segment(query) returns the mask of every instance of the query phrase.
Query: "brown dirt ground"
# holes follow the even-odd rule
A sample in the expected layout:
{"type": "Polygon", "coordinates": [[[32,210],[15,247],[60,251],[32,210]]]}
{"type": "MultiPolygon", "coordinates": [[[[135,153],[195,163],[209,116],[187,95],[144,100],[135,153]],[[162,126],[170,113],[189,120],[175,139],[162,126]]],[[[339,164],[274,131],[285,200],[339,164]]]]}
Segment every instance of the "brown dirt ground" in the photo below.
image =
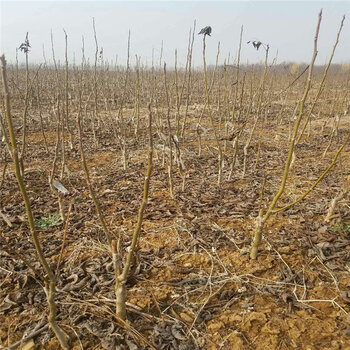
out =
{"type": "MultiPolygon", "coordinates": [[[[188,168],[185,191],[181,193],[181,178],[176,171],[174,178],[176,195],[172,200],[169,196],[166,171],[162,165],[161,151],[156,152],[149,202],[146,210],[135,275],[130,281],[128,298],[129,328],[121,327],[114,317],[113,270],[103,234],[85,183],[77,148],[68,153],[65,174],[61,182],[71,191],[63,200],[66,209],[70,201],[74,202],[58,281],[57,302],[60,326],[71,336],[73,349],[125,349],[150,348],[145,341],[160,349],[290,349],[325,350],[350,349],[350,255],[349,196],[341,202],[331,223],[325,224],[323,220],[330,201],[339,191],[350,169],[350,150],[348,145],[335,168],[308,198],[284,213],[273,216],[265,227],[265,238],[257,261],[249,260],[249,251],[264,173],[267,180],[263,206],[272,197],[278,187],[288,141],[285,136],[286,125],[278,131],[283,137],[271,137],[269,130],[261,134],[261,158],[255,169],[257,144],[253,142],[248,174],[241,180],[242,159],[241,155],[232,180],[227,182],[228,164],[224,170],[225,179],[220,188],[216,187],[216,156],[214,148],[203,146],[202,158],[197,158],[197,141],[191,138],[182,153],[188,168]]],[[[123,248],[129,244],[141,199],[146,160],[145,141],[131,147],[130,156],[132,161],[126,171],[122,170],[118,145],[111,136],[104,136],[98,150],[94,149],[91,138],[86,138],[87,159],[92,179],[111,231],[115,237],[122,235],[123,248]]],[[[0,272],[0,347],[9,346],[28,333],[48,315],[41,281],[18,259],[2,250],[0,272]]],[[[58,212],[57,196],[50,192],[47,179],[53,156],[45,154],[41,132],[33,131],[28,136],[28,153],[25,179],[36,219],[58,212]]],[[[335,141],[326,157],[322,159],[325,142],[319,134],[322,119],[315,127],[315,135],[298,145],[296,164],[281,202],[286,204],[295,199],[311,184],[329,163],[336,149],[335,141]]],[[[1,193],[1,210],[11,220],[12,228],[0,219],[2,237],[10,248],[24,254],[39,269],[31,242],[22,201],[16,186],[12,165],[9,166],[1,193]]],[[[48,261],[55,270],[62,242],[63,224],[47,228],[39,228],[40,236],[48,261]]],[[[34,339],[36,349],[59,349],[58,344],[51,331],[44,331],[34,339]]],[[[46,131],[50,152],[55,148],[56,136],[54,131],[46,131]]],[[[344,120],[340,132],[342,138],[350,129],[350,120],[344,120]]],[[[216,145],[211,141],[206,141],[208,146],[216,145]]]]}

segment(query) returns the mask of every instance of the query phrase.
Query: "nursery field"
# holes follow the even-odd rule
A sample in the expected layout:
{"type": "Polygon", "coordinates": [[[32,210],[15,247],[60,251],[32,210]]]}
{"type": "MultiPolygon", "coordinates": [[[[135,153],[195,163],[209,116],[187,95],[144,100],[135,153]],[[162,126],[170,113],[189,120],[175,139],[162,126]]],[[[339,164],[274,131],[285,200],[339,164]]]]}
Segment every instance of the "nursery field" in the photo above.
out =
{"type": "Polygon", "coordinates": [[[2,63],[0,180],[0,348],[5,349],[274,349],[350,349],[350,159],[349,66],[332,65],[328,66],[277,64],[269,56],[269,46],[262,48],[266,54],[265,65],[242,65],[219,60],[216,66],[193,69],[191,61],[191,39],[190,35],[188,62],[183,70],[163,65],[143,66],[138,57],[125,67],[112,66],[96,55],[95,65],[84,61],[79,66],[69,63],[25,67],[2,63]]]}

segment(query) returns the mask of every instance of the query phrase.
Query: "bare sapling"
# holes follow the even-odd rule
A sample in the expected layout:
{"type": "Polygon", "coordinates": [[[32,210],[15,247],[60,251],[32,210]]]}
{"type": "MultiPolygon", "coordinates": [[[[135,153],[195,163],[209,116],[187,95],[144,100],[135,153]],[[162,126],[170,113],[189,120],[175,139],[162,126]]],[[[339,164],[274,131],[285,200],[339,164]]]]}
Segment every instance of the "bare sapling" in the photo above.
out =
{"type": "MultiPolygon", "coordinates": [[[[68,122],[68,98],[64,100],[66,105],[62,114],[62,119],[60,116],[59,118],[60,122],[61,134],[61,164],[60,181],[62,181],[64,174],[66,161],[65,138],[65,120],[66,118],[68,122]]],[[[66,75],[65,80],[65,90],[63,94],[61,92],[59,96],[63,95],[65,97],[68,92],[68,75],[66,75]]],[[[67,36],[65,32],[65,42],[66,64],[68,64],[67,57],[67,36]]],[[[66,69],[66,74],[68,74],[68,69],[66,69]]]]}
{"type": "Polygon", "coordinates": [[[342,114],[346,115],[346,108],[343,112],[345,99],[345,94],[344,96],[341,103],[340,104],[339,109],[335,115],[333,119],[333,126],[329,140],[329,141],[323,153],[322,157],[325,158],[325,157],[331,146],[334,138],[335,137],[339,134],[338,133],[339,127],[342,115],[342,114]]]}
{"type": "Polygon", "coordinates": [[[130,276],[131,266],[134,260],[142,227],[144,212],[147,204],[153,164],[153,147],[152,124],[152,115],[151,106],[150,103],[148,107],[149,113],[148,131],[149,133],[148,162],[144,185],[143,198],[139,210],[137,223],[133,235],[131,244],[128,249],[124,265],[125,266],[121,267],[121,260],[118,256],[118,249],[117,244],[114,240],[112,243],[113,261],[116,273],[120,270],[120,274],[116,274],[115,288],[116,302],[116,313],[118,317],[124,320],[126,319],[126,307],[127,289],[126,284],[130,276]]]}
{"type": "Polygon", "coordinates": [[[259,215],[256,219],[256,226],[255,231],[254,238],[251,249],[250,256],[253,260],[257,258],[258,249],[262,239],[262,235],[264,226],[266,222],[272,215],[285,211],[303,200],[310,192],[316,188],[318,184],[319,184],[335,165],[338,158],[344,148],[348,143],[350,139],[350,134],[348,134],[344,141],[335,154],[330,164],[322,173],[312,185],[300,196],[294,201],[280,208],[276,208],[276,204],[278,200],[279,198],[276,200],[276,196],[280,193],[281,187],[279,191],[275,196],[272,201],[267,211],[266,211],[264,215],[262,210],[259,211],[259,215]],[[255,243],[258,242],[258,245],[255,243]],[[274,203],[275,199],[276,203],[274,203]]]}
{"type": "Polygon", "coordinates": [[[40,86],[41,85],[37,84],[37,91],[36,89],[37,94],[36,97],[37,97],[39,113],[40,123],[41,131],[43,138],[45,149],[47,153],[48,154],[49,154],[49,150],[47,140],[46,138],[44,125],[42,112],[42,108],[40,94],[40,86]]]}
{"type": "MultiPolygon", "coordinates": [[[[239,43],[237,58],[236,71],[236,75],[235,94],[233,104],[233,110],[232,115],[234,120],[235,118],[237,121],[238,123],[238,116],[236,119],[235,117],[236,112],[237,108],[238,96],[240,84],[238,83],[240,83],[239,78],[240,80],[240,68],[241,50],[242,46],[243,28],[243,24],[241,27],[239,43]]],[[[241,108],[241,106],[239,106],[239,111],[241,108]]]]}
{"type": "Polygon", "coordinates": [[[122,153],[123,157],[123,167],[125,171],[128,165],[127,143],[127,127],[123,112],[124,104],[126,103],[127,97],[127,89],[129,81],[130,75],[130,38],[131,34],[130,29],[128,34],[127,53],[127,58],[126,73],[125,75],[123,91],[121,104],[118,117],[120,121],[121,125],[121,131],[123,143],[122,153]]]}
{"type": "Polygon", "coordinates": [[[239,105],[237,119],[237,123],[239,126],[241,122],[241,118],[243,110],[244,94],[245,83],[246,77],[246,72],[244,72],[242,80],[242,83],[240,97],[239,105]]]}
{"type": "Polygon", "coordinates": [[[177,49],[175,49],[175,67],[174,65],[175,73],[175,82],[174,80],[175,85],[176,105],[176,114],[175,118],[176,128],[176,135],[179,136],[180,128],[180,115],[181,101],[179,89],[178,75],[177,62],[177,49]]]}
{"type": "Polygon", "coordinates": [[[279,199],[284,192],[289,173],[292,157],[294,150],[294,146],[296,139],[297,134],[302,117],[304,107],[307,96],[311,87],[311,82],[312,74],[314,63],[316,59],[317,53],[317,43],[320,26],[322,18],[322,9],[318,16],[318,20],[314,42],[314,46],[313,53],[311,61],[309,68],[307,80],[303,96],[298,105],[299,107],[299,113],[298,117],[295,122],[293,130],[292,137],[290,141],[289,149],[286,161],[283,175],[281,183],[278,191],[275,195],[268,208],[264,215],[261,209],[255,223],[256,224],[253,242],[252,243],[250,254],[251,259],[257,259],[258,251],[262,238],[263,229],[266,222],[270,217],[279,199]]]}
{"type": "MultiPolygon", "coordinates": [[[[223,161],[223,153],[221,144],[217,134],[216,128],[210,102],[210,93],[208,87],[207,73],[206,58],[206,33],[204,33],[203,38],[203,68],[204,76],[205,98],[205,106],[208,110],[209,115],[217,147],[218,153],[218,178],[217,183],[220,187],[222,179],[223,161]]],[[[220,50],[220,43],[219,43],[216,62],[217,62],[220,50]]],[[[212,82],[214,82],[214,77],[215,71],[214,69],[213,75],[212,82]]]]}
{"type": "Polygon", "coordinates": [[[0,133],[1,141],[5,143],[7,151],[12,159],[12,151],[10,141],[7,134],[5,126],[5,120],[3,115],[0,111],[0,133]]]}
{"type": "MultiPolygon", "coordinates": [[[[269,108],[264,108],[261,113],[264,113],[264,118],[261,118],[261,123],[259,129],[257,133],[258,143],[254,168],[254,172],[256,172],[258,168],[260,159],[262,146],[263,132],[266,128],[265,128],[267,124],[267,117],[269,112],[269,108]]],[[[273,84],[276,79],[273,77],[271,80],[270,86],[267,90],[266,105],[269,106],[272,104],[273,95],[272,94],[273,88],[273,84]]],[[[270,67],[271,70],[271,66],[275,63],[276,57],[270,67]]]]}
{"type": "Polygon", "coordinates": [[[295,144],[300,124],[302,119],[305,103],[311,87],[312,75],[314,64],[317,54],[317,45],[320,26],[322,18],[322,9],[318,16],[318,21],[316,29],[316,33],[314,39],[314,46],[313,53],[309,69],[306,83],[303,95],[299,103],[299,113],[294,125],[289,147],[288,154],[285,162],[284,171],[279,189],[275,195],[265,213],[264,214],[261,208],[255,222],[255,231],[250,253],[251,259],[257,259],[258,251],[262,238],[264,227],[268,219],[273,215],[286,210],[298,203],[302,200],[318,185],[334,166],[341,152],[349,141],[350,137],[350,133],[335,154],[331,163],[322,173],[319,177],[307,191],[296,200],[283,207],[276,208],[277,203],[284,192],[289,173],[290,167],[292,161],[295,144]]]}
{"type": "Polygon", "coordinates": [[[273,214],[274,214],[285,211],[301,201],[313,190],[317,187],[317,186],[332,169],[335,165],[338,158],[341,153],[350,140],[350,132],[345,138],[345,139],[334,155],[332,160],[330,164],[329,165],[314,182],[310,188],[308,189],[300,196],[294,201],[282,207],[274,209],[272,213],[273,214]]]}
{"type": "MultiPolygon", "coordinates": [[[[61,117],[60,100],[60,95],[61,94],[57,93],[55,113],[57,118],[56,139],[55,151],[52,163],[52,167],[49,173],[49,183],[51,191],[53,194],[57,195],[58,202],[60,215],[63,222],[65,222],[65,214],[63,202],[63,196],[67,190],[64,187],[61,183],[54,179],[56,173],[59,154],[60,144],[61,146],[61,152],[64,153],[64,149],[62,149],[62,138],[61,134],[63,126],[61,125],[64,123],[61,117]]],[[[64,164],[63,160],[61,164],[64,164]]]]}
{"type": "Polygon", "coordinates": [[[139,135],[140,121],[140,60],[141,58],[136,55],[136,75],[135,94],[135,101],[134,112],[136,117],[135,134],[136,139],[138,139],[139,135]]]}
{"type": "Polygon", "coordinates": [[[122,97],[120,103],[117,119],[117,123],[119,124],[120,135],[118,135],[118,140],[120,144],[122,154],[123,164],[123,169],[126,170],[128,165],[127,140],[127,127],[126,122],[124,116],[124,103],[126,102],[127,94],[127,89],[129,80],[130,70],[130,30],[128,35],[127,54],[127,63],[125,75],[124,82],[122,97]]]}
{"type": "Polygon", "coordinates": [[[20,45],[19,49],[25,53],[26,67],[25,93],[24,106],[22,120],[22,145],[19,159],[21,168],[22,174],[24,174],[24,160],[26,144],[27,122],[28,113],[29,105],[29,91],[30,93],[29,84],[29,74],[28,55],[31,47],[29,41],[28,37],[28,33],[27,31],[25,41],[20,45]]]}
{"type": "Polygon", "coordinates": [[[100,126],[100,119],[98,105],[99,107],[98,100],[98,94],[97,73],[97,67],[99,48],[97,38],[96,28],[95,23],[95,18],[93,18],[93,29],[95,45],[94,66],[93,88],[94,94],[94,117],[92,123],[93,124],[94,138],[95,147],[97,148],[98,146],[98,141],[96,137],[96,132],[94,127],[96,119],[98,123],[98,126],[100,126]]]}
{"type": "Polygon", "coordinates": [[[154,123],[158,133],[162,133],[163,129],[163,124],[161,114],[159,110],[158,95],[158,82],[154,64],[154,48],[152,51],[152,57],[151,78],[151,100],[154,101],[154,105],[156,114],[156,118],[154,118],[154,123]]]}
{"type": "Polygon", "coordinates": [[[55,302],[56,284],[55,275],[48,264],[43,252],[39,238],[34,223],[34,216],[32,212],[31,206],[23,178],[23,173],[21,172],[17,146],[17,142],[13,127],[10,104],[10,96],[7,83],[6,66],[5,56],[3,54],[0,58],[1,62],[1,72],[3,84],[3,88],[5,103],[5,111],[9,136],[11,143],[14,167],[15,169],[15,173],[19,189],[22,195],[25,206],[28,223],[30,230],[33,243],[35,247],[38,259],[47,276],[44,277],[45,287],[45,291],[49,308],[48,321],[52,330],[56,336],[62,348],[66,350],[70,349],[67,339],[68,337],[58,325],[56,319],[57,311],[55,302]]]}
{"type": "MultiPolygon", "coordinates": [[[[64,90],[65,102],[65,122],[68,134],[69,134],[69,140],[70,148],[72,151],[73,147],[73,136],[70,128],[69,119],[69,72],[68,51],[68,37],[66,31],[63,29],[65,37],[65,86],[64,90]]],[[[64,170],[64,166],[62,166],[62,173],[64,170]]],[[[63,176],[61,172],[61,180],[63,176]]]]}
{"type": "Polygon", "coordinates": [[[137,247],[138,241],[142,226],[143,215],[146,204],[147,203],[150,179],[152,168],[153,147],[152,136],[152,122],[151,107],[149,107],[149,150],[148,165],[144,189],[144,195],[139,212],[138,221],[134,233],[131,245],[127,253],[124,266],[122,264],[121,254],[119,245],[120,241],[120,236],[117,241],[113,239],[97,196],[92,185],[83,147],[83,134],[81,125],[82,103],[82,88],[80,88],[79,95],[79,107],[76,120],[78,132],[79,145],[82,165],[90,195],[94,203],[97,214],[98,217],[112,255],[112,259],[113,263],[116,282],[115,286],[116,304],[116,314],[119,319],[126,320],[126,296],[127,292],[126,285],[127,281],[130,276],[131,267],[137,247]]]}
{"type": "MultiPolygon", "coordinates": [[[[218,66],[220,51],[220,42],[218,42],[218,46],[217,50],[215,67],[214,68],[211,75],[210,84],[208,84],[208,90],[209,96],[210,96],[214,86],[217,68],[218,66]]],[[[205,112],[207,110],[207,106],[205,102],[202,108],[198,123],[200,126],[205,112]]]]}
{"type": "Polygon", "coordinates": [[[198,139],[198,157],[201,157],[202,153],[202,135],[206,133],[208,131],[198,123],[197,122],[196,128],[196,132],[198,139]]]}
{"type": "Polygon", "coordinates": [[[292,121],[296,119],[298,112],[300,100],[296,101],[294,110],[292,114],[293,115],[288,115],[288,139],[289,143],[291,141],[293,128],[291,127],[293,126],[292,121]]]}
{"type": "Polygon", "coordinates": [[[163,39],[161,42],[160,54],[159,59],[159,70],[163,69],[162,68],[163,51],[163,39]]]}
{"type": "Polygon", "coordinates": [[[325,68],[316,96],[310,109],[305,119],[304,123],[302,127],[299,135],[296,142],[296,146],[300,141],[303,135],[308,124],[309,123],[311,123],[311,117],[314,110],[316,104],[319,99],[324,88],[325,82],[326,77],[333,58],[337,46],[339,42],[340,35],[344,24],[345,19],[345,15],[344,15],[341,22],[340,27],[337,34],[335,43],[332,50],[329,60],[326,67],[325,68]]]}
{"type": "MultiPolygon", "coordinates": [[[[223,83],[225,72],[224,70],[220,76],[219,81],[218,79],[217,96],[217,109],[216,107],[218,118],[218,128],[219,132],[220,132],[222,124],[222,118],[223,112],[222,99],[223,83]]],[[[226,150],[224,147],[224,151],[226,152],[226,150]]]]}
{"type": "Polygon", "coordinates": [[[265,50],[265,55],[264,68],[261,80],[259,96],[258,95],[257,109],[255,118],[254,123],[244,147],[243,152],[244,152],[243,167],[242,177],[245,177],[247,165],[248,150],[250,145],[253,138],[253,135],[261,116],[263,99],[265,89],[265,85],[268,68],[268,66],[269,44],[263,46],[265,50]]]}
{"type": "Polygon", "coordinates": [[[338,101],[338,89],[336,89],[334,93],[334,96],[331,110],[327,117],[325,119],[322,125],[320,133],[323,134],[325,130],[325,129],[328,125],[328,124],[334,115],[336,110],[336,108],[338,101]]]}
{"type": "Polygon", "coordinates": [[[332,199],[328,210],[326,215],[324,221],[328,223],[329,222],[334,218],[334,213],[339,202],[344,199],[344,198],[350,191],[350,175],[348,176],[347,177],[345,183],[342,190],[332,199]]]}
{"type": "Polygon", "coordinates": [[[85,178],[88,188],[91,197],[94,203],[97,215],[110,248],[112,242],[111,235],[108,228],[106,221],[97,196],[94,191],[90,177],[89,170],[87,164],[84,150],[83,145],[83,134],[81,125],[82,103],[82,86],[79,91],[79,105],[78,112],[76,118],[76,123],[78,132],[79,146],[82,166],[84,171],[85,178]]]}
{"type": "Polygon", "coordinates": [[[186,177],[187,173],[187,168],[184,159],[183,159],[179,143],[178,138],[174,134],[172,138],[175,146],[176,154],[176,161],[179,173],[181,177],[182,181],[181,191],[184,192],[185,190],[186,177]]]}
{"type": "MultiPolygon", "coordinates": [[[[233,137],[232,149],[233,149],[231,165],[230,166],[230,171],[228,176],[228,180],[231,180],[233,175],[234,170],[236,163],[238,153],[238,149],[239,139],[243,131],[243,129],[245,125],[245,123],[243,123],[243,125],[239,127],[241,128],[235,133],[233,130],[232,136],[227,139],[232,139],[233,137]]],[[[245,84],[246,72],[245,72],[243,76],[241,90],[239,106],[237,120],[237,124],[240,125],[241,123],[241,115],[243,107],[244,89],[245,84]]]]}
{"type": "Polygon", "coordinates": [[[65,246],[66,241],[67,233],[69,222],[70,215],[72,210],[73,203],[71,201],[67,214],[66,221],[65,221],[63,234],[61,247],[59,255],[57,262],[57,265],[55,274],[56,278],[58,277],[63,254],[65,246]]]}
{"type": "MultiPolygon", "coordinates": [[[[6,171],[8,166],[7,153],[5,148],[3,153],[4,155],[3,160],[4,164],[2,169],[0,183],[0,190],[3,186],[5,181],[6,174],[6,171]]],[[[0,205],[1,207],[1,202],[0,205]]]]}
{"type": "Polygon", "coordinates": [[[170,110],[171,110],[169,94],[168,89],[167,76],[166,63],[164,63],[164,80],[166,96],[167,106],[167,110],[168,142],[168,147],[169,151],[168,158],[168,164],[167,166],[168,172],[169,190],[171,198],[175,197],[174,196],[173,181],[173,161],[172,134],[172,130],[170,118],[170,110]]]}
{"type": "Polygon", "coordinates": [[[159,104],[158,87],[158,81],[156,75],[154,75],[153,84],[153,97],[155,108],[156,113],[155,124],[157,128],[158,132],[163,132],[164,125],[161,113],[160,112],[159,104]]]}
{"type": "Polygon", "coordinates": [[[237,135],[237,136],[234,137],[232,147],[233,148],[232,161],[230,167],[230,171],[228,176],[228,180],[231,180],[232,178],[233,172],[235,168],[238,152],[238,145],[239,137],[241,133],[240,131],[237,135]]]}
{"type": "MultiPolygon", "coordinates": [[[[57,86],[54,90],[55,94],[55,99],[52,107],[53,113],[56,117],[57,122],[56,135],[56,141],[54,157],[52,162],[52,166],[51,170],[49,174],[49,183],[52,193],[57,195],[58,202],[60,215],[63,223],[65,220],[65,211],[64,207],[63,198],[64,194],[68,192],[62,184],[56,180],[55,181],[55,176],[57,168],[57,164],[60,155],[59,151],[61,150],[61,170],[59,178],[62,182],[65,169],[66,168],[65,163],[65,143],[64,134],[65,136],[64,112],[62,112],[61,101],[62,92],[61,91],[61,83],[59,75],[59,68],[57,64],[55,54],[53,37],[53,33],[51,31],[51,47],[52,55],[55,71],[56,82],[57,86]]],[[[67,51],[67,40],[65,46],[67,51]]]]}
{"type": "MultiPolygon", "coordinates": [[[[224,60],[223,69],[223,78],[222,76],[223,82],[223,110],[220,114],[219,124],[219,128],[221,131],[222,123],[223,121],[224,123],[225,128],[229,126],[230,114],[230,103],[229,90],[228,83],[229,85],[228,72],[228,68],[226,60],[224,60]]],[[[224,149],[225,152],[227,149],[227,142],[225,142],[224,149]]],[[[228,129],[225,134],[228,135],[228,129]]]]}
{"type": "Polygon", "coordinates": [[[125,279],[121,272],[121,262],[119,248],[120,236],[117,242],[113,240],[102,209],[99,202],[97,195],[96,195],[92,185],[83,147],[83,136],[81,124],[82,98],[82,89],[79,90],[79,108],[76,120],[78,132],[79,144],[82,165],[83,167],[86,181],[90,195],[94,203],[95,207],[101,226],[106,238],[111,253],[116,281],[116,316],[124,320],[126,319],[126,285],[127,273],[125,279]]]}
{"type": "Polygon", "coordinates": [[[285,94],[284,99],[281,106],[280,110],[276,119],[276,126],[281,125],[283,121],[284,111],[285,113],[287,99],[289,95],[287,90],[287,92],[285,94]]]}
{"type": "Polygon", "coordinates": [[[183,122],[181,132],[181,137],[183,140],[184,136],[186,127],[188,112],[189,106],[191,99],[192,77],[192,59],[193,51],[194,37],[196,25],[196,21],[194,21],[194,27],[192,33],[192,39],[191,36],[191,31],[190,29],[189,38],[189,42],[187,59],[187,63],[186,63],[188,67],[186,71],[188,71],[187,85],[186,90],[186,105],[183,122]]]}
{"type": "Polygon", "coordinates": [[[178,64],[177,55],[177,48],[175,51],[175,79],[174,84],[175,82],[176,102],[176,137],[179,138],[180,136],[180,126],[181,116],[180,112],[183,98],[183,95],[187,78],[189,66],[190,47],[191,45],[191,29],[190,32],[188,46],[188,50],[186,63],[184,75],[182,83],[180,89],[179,82],[179,77],[177,65],[178,64]]]}
{"type": "Polygon", "coordinates": [[[348,90],[347,92],[345,92],[340,102],[338,112],[339,117],[337,121],[335,131],[335,135],[337,138],[337,142],[339,142],[339,128],[341,119],[348,114],[348,109],[349,107],[347,99],[349,98],[348,94],[348,90]]]}
{"type": "Polygon", "coordinates": [[[16,47],[16,59],[15,57],[16,62],[15,66],[16,72],[16,81],[18,87],[19,84],[19,69],[18,54],[19,48],[16,47]]]}

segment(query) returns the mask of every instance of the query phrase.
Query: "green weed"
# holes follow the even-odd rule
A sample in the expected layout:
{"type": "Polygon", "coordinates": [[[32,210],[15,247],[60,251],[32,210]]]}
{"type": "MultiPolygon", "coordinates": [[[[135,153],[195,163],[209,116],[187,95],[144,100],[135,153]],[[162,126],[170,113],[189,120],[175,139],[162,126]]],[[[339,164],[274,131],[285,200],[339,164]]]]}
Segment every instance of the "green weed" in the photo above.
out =
{"type": "Polygon", "coordinates": [[[350,224],[342,225],[338,223],[328,229],[330,232],[335,233],[339,233],[344,232],[342,233],[350,234],[350,224]]]}
{"type": "Polygon", "coordinates": [[[49,214],[40,218],[41,219],[35,219],[35,226],[41,229],[48,229],[52,227],[60,225],[62,221],[60,214],[56,213],[54,214],[49,214]]]}

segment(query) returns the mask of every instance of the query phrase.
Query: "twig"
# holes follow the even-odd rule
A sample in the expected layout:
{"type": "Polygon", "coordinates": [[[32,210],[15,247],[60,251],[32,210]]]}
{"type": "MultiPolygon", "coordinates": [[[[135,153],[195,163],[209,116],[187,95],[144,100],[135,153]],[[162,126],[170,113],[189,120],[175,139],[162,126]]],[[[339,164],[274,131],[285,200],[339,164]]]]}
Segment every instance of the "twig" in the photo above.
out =
{"type": "Polygon", "coordinates": [[[314,259],[317,259],[320,263],[325,269],[329,274],[333,280],[337,290],[338,290],[339,293],[340,291],[337,279],[335,277],[332,273],[324,264],[318,255],[316,255],[316,257],[309,263],[311,264],[314,259]]]}
{"type": "Polygon", "coordinates": [[[330,303],[334,306],[337,306],[344,314],[348,315],[348,313],[340,304],[335,301],[336,298],[332,299],[315,299],[303,300],[299,299],[294,289],[293,293],[297,301],[297,302],[302,303],[322,302],[325,302],[330,303]]]}
{"type": "Polygon", "coordinates": [[[213,226],[217,229],[219,229],[221,233],[223,233],[230,242],[233,243],[233,244],[239,252],[245,252],[245,250],[244,250],[239,247],[238,246],[233,238],[229,237],[227,233],[225,232],[223,228],[221,228],[218,224],[214,223],[213,226]]]}
{"type": "Polygon", "coordinates": [[[294,85],[297,80],[309,69],[309,65],[306,66],[306,67],[299,76],[292,81],[281,93],[285,92],[287,90],[293,85],[294,85]]]}
{"type": "Polygon", "coordinates": [[[27,336],[19,341],[4,349],[7,350],[11,350],[15,349],[20,346],[27,341],[35,337],[40,334],[44,331],[48,329],[49,328],[49,324],[47,324],[45,325],[27,336]]]}
{"type": "Polygon", "coordinates": [[[57,262],[57,266],[55,274],[56,278],[58,275],[59,269],[63,253],[66,239],[66,237],[68,226],[70,215],[72,208],[72,202],[69,207],[66,219],[66,221],[63,234],[63,238],[60,252],[59,257],[57,262]]]}

